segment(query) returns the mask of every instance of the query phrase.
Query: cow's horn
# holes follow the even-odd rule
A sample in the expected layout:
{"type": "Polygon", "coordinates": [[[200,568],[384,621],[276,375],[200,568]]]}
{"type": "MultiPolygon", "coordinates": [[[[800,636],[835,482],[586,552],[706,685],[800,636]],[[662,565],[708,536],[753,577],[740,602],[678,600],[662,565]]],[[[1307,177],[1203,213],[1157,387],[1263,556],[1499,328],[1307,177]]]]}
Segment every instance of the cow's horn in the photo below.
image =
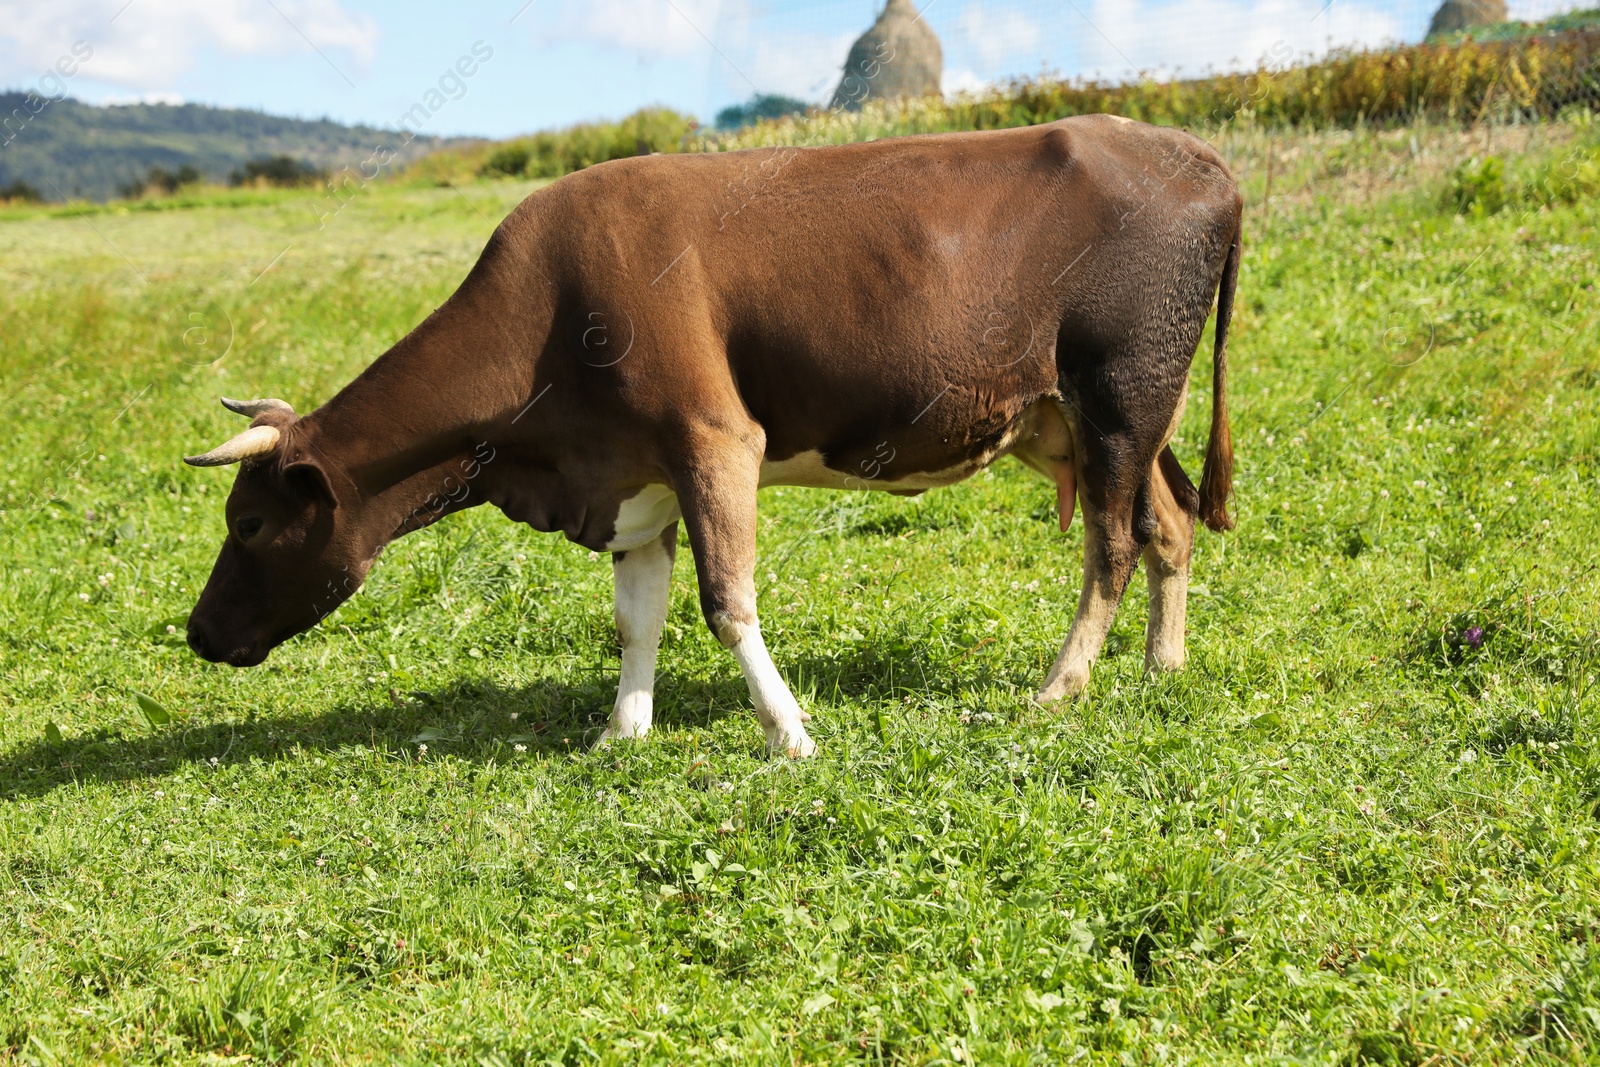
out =
{"type": "Polygon", "coordinates": [[[281,399],[267,398],[248,400],[236,400],[223,397],[220,402],[230,410],[242,415],[253,418],[264,413],[272,412],[284,414],[293,417],[295,413],[291,405],[281,399]]]}
{"type": "Polygon", "coordinates": [[[184,462],[191,465],[204,467],[228,465],[270,453],[276,446],[281,435],[278,428],[266,425],[250,427],[218,447],[202,455],[185,457],[184,462]]]}

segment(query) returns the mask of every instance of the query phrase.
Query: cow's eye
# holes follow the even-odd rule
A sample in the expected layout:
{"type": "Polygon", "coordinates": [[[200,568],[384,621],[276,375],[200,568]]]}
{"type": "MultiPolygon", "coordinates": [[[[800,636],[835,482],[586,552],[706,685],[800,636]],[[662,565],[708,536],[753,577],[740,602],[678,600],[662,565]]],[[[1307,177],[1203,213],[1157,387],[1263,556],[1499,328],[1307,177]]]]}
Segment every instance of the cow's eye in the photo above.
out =
{"type": "Polygon", "coordinates": [[[241,541],[248,541],[256,535],[261,530],[264,520],[258,517],[248,517],[239,520],[236,527],[237,535],[241,541]]]}

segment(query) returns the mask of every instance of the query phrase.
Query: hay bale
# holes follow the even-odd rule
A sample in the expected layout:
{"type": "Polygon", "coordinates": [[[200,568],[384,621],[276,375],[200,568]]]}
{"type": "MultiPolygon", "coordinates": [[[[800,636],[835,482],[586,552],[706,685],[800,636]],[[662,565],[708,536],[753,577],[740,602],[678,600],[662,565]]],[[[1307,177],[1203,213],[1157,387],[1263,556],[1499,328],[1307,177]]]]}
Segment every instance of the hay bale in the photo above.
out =
{"type": "Polygon", "coordinates": [[[1428,32],[1429,37],[1442,34],[1447,34],[1508,21],[1508,12],[1504,0],[1444,0],[1432,18],[1428,32]]]}
{"type": "Polygon", "coordinates": [[[844,67],[844,73],[829,106],[857,110],[867,99],[893,99],[941,94],[942,48],[936,35],[910,0],[889,0],[874,25],[852,45],[844,67]]]}

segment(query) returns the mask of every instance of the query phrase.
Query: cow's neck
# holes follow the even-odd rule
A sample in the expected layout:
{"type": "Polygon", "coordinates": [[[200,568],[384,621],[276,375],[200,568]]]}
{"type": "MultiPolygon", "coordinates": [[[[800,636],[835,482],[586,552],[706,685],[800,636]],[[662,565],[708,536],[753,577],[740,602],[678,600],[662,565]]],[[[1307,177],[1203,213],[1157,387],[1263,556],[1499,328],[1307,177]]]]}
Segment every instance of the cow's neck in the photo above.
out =
{"type": "Polygon", "coordinates": [[[406,510],[420,505],[437,490],[430,475],[472,454],[475,444],[514,418],[533,394],[538,316],[526,294],[507,300],[504,285],[494,284],[481,263],[456,294],[323,406],[301,421],[299,439],[329,468],[336,494],[350,493],[363,502],[391,496],[388,505],[406,510]]]}

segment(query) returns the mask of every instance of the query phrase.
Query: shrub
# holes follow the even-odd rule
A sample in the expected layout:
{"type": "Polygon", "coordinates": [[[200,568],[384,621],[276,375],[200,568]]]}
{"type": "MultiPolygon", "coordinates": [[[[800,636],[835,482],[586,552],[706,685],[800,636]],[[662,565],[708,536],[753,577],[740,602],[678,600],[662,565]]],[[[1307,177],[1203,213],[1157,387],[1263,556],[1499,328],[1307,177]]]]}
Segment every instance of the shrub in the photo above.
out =
{"type": "Polygon", "coordinates": [[[229,184],[234,186],[263,185],[282,187],[295,187],[314,184],[325,179],[325,172],[311,163],[285,155],[270,156],[249,160],[230,174],[229,184]]]}
{"type": "Polygon", "coordinates": [[[153,190],[157,190],[168,195],[173,194],[181,187],[197,184],[203,179],[202,173],[192,165],[184,164],[175,171],[169,171],[159,166],[151,166],[145,177],[119,186],[119,191],[124,197],[132,199],[140,197],[153,190]]]}
{"type": "Polygon", "coordinates": [[[1600,196],[1600,144],[1588,139],[1571,146],[1563,154],[1548,158],[1526,172],[1508,174],[1504,161],[1498,157],[1468,160],[1449,172],[1441,198],[1441,208],[1448,212],[1481,217],[1494,214],[1515,203],[1538,209],[1546,205],[1571,204],[1600,196]]]}
{"type": "Polygon", "coordinates": [[[482,170],[484,176],[497,177],[516,177],[524,174],[531,157],[529,146],[523,143],[517,142],[502,146],[491,153],[482,170]]]}
{"type": "Polygon", "coordinates": [[[1559,159],[1549,161],[1538,168],[1529,179],[1527,192],[1530,199],[1536,204],[1574,204],[1600,195],[1600,145],[1589,144],[1577,147],[1559,159]]]}
{"type": "Polygon", "coordinates": [[[694,128],[693,119],[668,109],[643,109],[616,123],[583,124],[559,131],[544,132],[502,145],[494,151],[480,169],[479,174],[486,177],[521,176],[537,178],[555,177],[609,160],[659,152],[683,151],[685,141],[694,128]]]}
{"type": "Polygon", "coordinates": [[[1500,157],[1490,156],[1480,161],[1473,159],[1461,163],[1450,172],[1444,197],[1446,209],[1459,214],[1469,214],[1480,217],[1496,213],[1505,207],[1508,199],[1504,162],[1500,157]]]}
{"type": "Polygon", "coordinates": [[[19,179],[0,187],[0,201],[9,202],[39,202],[43,199],[40,190],[28,183],[19,179]]]}
{"type": "Polygon", "coordinates": [[[740,128],[762,120],[781,118],[790,115],[806,113],[812,106],[796,98],[773,94],[757,94],[745,103],[724,108],[716,114],[716,127],[720,130],[731,130],[740,128]]]}

